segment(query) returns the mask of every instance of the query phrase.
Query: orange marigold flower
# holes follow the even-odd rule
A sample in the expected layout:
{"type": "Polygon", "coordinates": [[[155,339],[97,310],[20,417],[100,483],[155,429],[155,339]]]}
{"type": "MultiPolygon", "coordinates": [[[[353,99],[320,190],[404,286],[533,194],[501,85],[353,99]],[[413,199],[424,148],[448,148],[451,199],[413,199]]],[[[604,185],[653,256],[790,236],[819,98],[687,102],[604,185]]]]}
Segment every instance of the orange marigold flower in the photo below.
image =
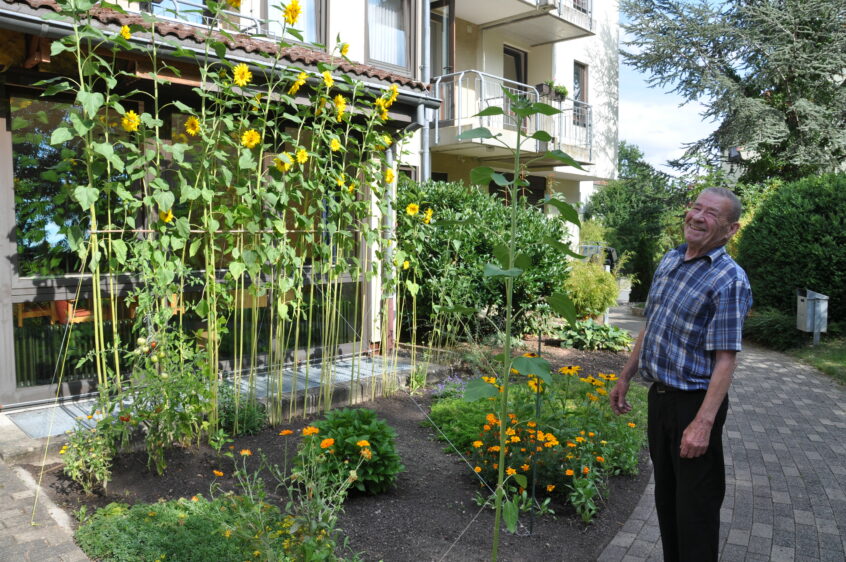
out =
{"type": "Polygon", "coordinates": [[[596,459],[596,461],[601,463],[605,462],[605,460],[603,456],[597,456],[596,459]]]}
{"type": "Polygon", "coordinates": [[[587,440],[583,437],[579,436],[575,439],[577,443],[582,443],[586,441],[587,440]]]}
{"type": "Polygon", "coordinates": [[[217,477],[223,477],[224,475],[225,474],[221,471],[215,469],[214,471],[213,469],[213,474],[217,477]]]}
{"type": "Polygon", "coordinates": [[[530,465],[526,464],[522,464],[520,468],[524,471],[528,471],[530,469],[530,465]]]}
{"type": "Polygon", "coordinates": [[[370,447],[370,445],[369,441],[365,440],[361,440],[357,442],[356,445],[360,447],[370,447]]]}
{"type": "Polygon", "coordinates": [[[252,455],[252,451],[249,449],[244,449],[240,450],[240,455],[243,456],[250,456],[252,455]]]}
{"type": "Polygon", "coordinates": [[[482,470],[483,469],[479,466],[475,466],[474,469],[474,470],[476,473],[480,473],[482,470]]]}
{"type": "Polygon", "coordinates": [[[284,436],[290,435],[293,434],[293,431],[289,429],[286,429],[279,432],[279,435],[284,436]]]}
{"type": "Polygon", "coordinates": [[[480,448],[483,444],[484,443],[480,440],[477,440],[473,442],[472,445],[474,448],[480,448]]]}
{"type": "Polygon", "coordinates": [[[484,431],[490,431],[491,427],[490,425],[486,424],[483,427],[484,431]]]}
{"type": "Polygon", "coordinates": [[[528,427],[534,428],[537,425],[536,422],[532,421],[530,421],[527,423],[528,427]]]}
{"type": "Polygon", "coordinates": [[[556,486],[553,484],[548,484],[546,488],[548,490],[546,491],[551,493],[554,490],[556,486]]]}
{"type": "Polygon", "coordinates": [[[500,450],[500,446],[496,445],[489,447],[488,450],[490,452],[499,452],[500,450]]]}
{"type": "Polygon", "coordinates": [[[518,472],[513,468],[509,467],[506,470],[506,474],[510,476],[513,475],[514,475],[518,472]]]}
{"type": "Polygon", "coordinates": [[[333,438],[326,438],[321,441],[320,446],[322,449],[326,449],[334,445],[335,441],[333,438]]]}
{"type": "Polygon", "coordinates": [[[312,426],[308,426],[302,430],[303,437],[304,436],[308,436],[313,435],[319,433],[319,429],[316,427],[312,426]]]}
{"type": "Polygon", "coordinates": [[[362,448],[360,452],[360,455],[366,460],[371,460],[372,456],[372,452],[371,449],[367,448],[362,448]]]}
{"type": "Polygon", "coordinates": [[[573,469],[568,469],[565,471],[565,475],[568,476],[574,476],[574,472],[573,469]]]}
{"type": "Polygon", "coordinates": [[[582,473],[586,475],[590,473],[590,468],[586,466],[584,466],[582,470],[582,473]]]}
{"type": "Polygon", "coordinates": [[[629,422],[628,425],[630,428],[635,428],[636,426],[636,424],[632,422],[629,422]]]}

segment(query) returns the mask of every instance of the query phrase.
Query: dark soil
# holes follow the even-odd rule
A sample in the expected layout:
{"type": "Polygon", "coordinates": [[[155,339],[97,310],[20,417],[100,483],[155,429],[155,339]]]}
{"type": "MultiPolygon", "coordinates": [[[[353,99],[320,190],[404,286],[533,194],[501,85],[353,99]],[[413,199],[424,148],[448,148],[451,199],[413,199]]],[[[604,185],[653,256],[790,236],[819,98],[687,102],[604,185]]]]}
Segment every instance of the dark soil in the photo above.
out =
{"type": "MultiPolygon", "coordinates": [[[[360,405],[374,410],[398,433],[397,446],[405,467],[392,491],[378,496],[350,496],[338,525],[340,534],[348,539],[349,550],[367,561],[473,561],[490,559],[494,514],[492,509],[480,510],[473,499],[480,486],[470,468],[457,456],[444,453],[445,444],[436,439],[436,429],[423,424],[430,400],[426,394],[401,394],[360,405]]],[[[60,465],[47,466],[42,486],[55,503],[71,512],[86,504],[88,511],[112,502],[148,502],[202,494],[208,497],[214,469],[225,472],[225,477],[216,479],[224,489],[234,489],[231,459],[218,457],[210,448],[177,449],[168,455],[167,471],[161,477],[148,470],[145,451],[121,455],[116,461],[107,491],[88,496],[64,476],[60,465]]],[[[591,524],[584,525],[572,509],[564,505],[553,505],[556,516],[521,517],[521,526],[516,534],[501,532],[500,559],[507,561],[595,560],[626,521],[642,495],[649,478],[649,466],[644,453],[639,476],[613,477],[603,499],[601,511],[591,524]]],[[[234,450],[251,449],[250,464],[257,464],[259,450],[280,467],[294,454],[298,430],[306,425],[308,420],[298,420],[283,427],[295,430],[294,436],[279,436],[280,427],[267,429],[256,435],[236,438],[234,450]]],[[[568,364],[581,365],[585,374],[619,372],[628,355],[605,352],[582,352],[549,347],[543,354],[556,367],[568,364]]],[[[40,468],[29,466],[36,474],[40,468]]]]}

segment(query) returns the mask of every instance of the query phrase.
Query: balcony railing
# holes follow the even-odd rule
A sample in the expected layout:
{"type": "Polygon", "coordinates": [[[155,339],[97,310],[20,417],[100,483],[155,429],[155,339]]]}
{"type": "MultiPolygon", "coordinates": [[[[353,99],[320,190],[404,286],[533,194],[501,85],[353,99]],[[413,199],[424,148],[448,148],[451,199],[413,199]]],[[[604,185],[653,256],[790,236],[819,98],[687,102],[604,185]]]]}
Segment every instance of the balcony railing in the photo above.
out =
{"type": "Polygon", "coordinates": [[[540,95],[536,87],[475,70],[466,70],[460,72],[439,76],[433,80],[433,95],[443,100],[438,116],[434,123],[433,145],[441,144],[441,127],[455,127],[460,131],[466,128],[485,127],[495,133],[499,132],[516,131],[518,121],[512,110],[512,103],[505,92],[529,98],[533,102],[541,101],[559,109],[561,113],[552,116],[536,115],[523,124],[522,135],[530,136],[540,129],[554,137],[551,143],[536,142],[534,153],[556,148],[563,150],[578,148],[589,160],[592,142],[592,114],[590,105],[573,100],[555,101],[540,95]],[[478,113],[489,107],[501,107],[504,114],[476,118],[478,113]]]}
{"type": "MultiPolygon", "coordinates": [[[[593,19],[592,0],[552,0],[556,5],[557,12],[562,18],[575,24],[585,29],[593,30],[593,19]]],[[[539,0],[540,3],[545,0],[539,0]]]]}

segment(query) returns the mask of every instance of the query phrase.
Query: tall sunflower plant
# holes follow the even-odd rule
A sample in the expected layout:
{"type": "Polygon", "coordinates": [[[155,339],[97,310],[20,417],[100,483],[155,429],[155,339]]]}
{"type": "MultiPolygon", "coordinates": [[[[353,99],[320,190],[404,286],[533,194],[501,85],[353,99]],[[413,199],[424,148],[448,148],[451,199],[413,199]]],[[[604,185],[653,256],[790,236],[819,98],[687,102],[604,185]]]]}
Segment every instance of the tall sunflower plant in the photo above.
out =
{"type": "MultiPolygon", "coordinates": [[[[553,139],[547,132],[539,130],[530,135],[524,134],[528,120],[535,115],[556,115],[559,110],[541,102],[534,102],[525,97],[503,89],[503,94],[510,101],[512,111],[517,120],[515,145],[511,145],[485,127],[475,128],[464,132],[458,137],[463,140],[479,139],[497,142],[510,151],[514,159],[511,178],[486,166],[478,167],[471,171],[471,182],[478,185],[488,185],[492,182],[506,190],[511,212],[510,228],[502,234],[494,250],[495,262],[484,265],[483,276],[503,282],[505,295],[505,325],[503,331],[504,350],[494,360],[490,376],[498,377],[499,385],[492,385],[484,380],[487,376],[472,380],[467,384],[464,397],[468,401],[487,399],[494,400],[499,419],[508,419],[510,394],[509,389],[512,375],[519,374],[541,380],[548,385],[552,383],[550,363],[534,354],[513,356],[512,347],[513,303],[513,284],[531,264],[531,259],[516,252],[518,228],[518,210],[526,201],[518,195],[520,188],[529,185],[522,177],[524,168],[536,160],[548,158],[558,161],[562,165],[583,169],[577,161],[560,150],[549,151],[526,162],[522,160],[521,149],[526,142],[548,142],[553,139]]],[[[500,526],[504,511],[508,528],[515,528],[518,510],[502,509],[506,504],[506,432],[502,431],[500,435],[497,481],[495,492],[495,516],[491,560],[498,560],[500,526]]],[[[576,322],[575,309],[569,296],[563,291],[546,296],[546,301],[552,309],[572,325],[576,322]]],[[[550,197],[543,202],[558,209],[563,220],[579,225],[578,213],[571,205],[560,199],[550,197]]],[[[579,257],[560,241],[549,239],[540,242],[547,245],[549,251],[579,257]]],[[[477,118],[504,115],[505,111],[500,107],[489,107],[478,113],[477,118]]],[[[527,488],[528,480],[524,474],[509,475],[521,488],[527,488]]]]}
{"type": "Polygon", "coordinates": [[[280,421],[308,408],[329,408],[333,383],[332,356],[326,353],[318,366],[311,365],[307,350],[317,345],[337,349],[347,323],[361,322],[368,304],[357,295],[352,303],[345,302],[344,283],[352,283],[360,296],[360,283],[381,275],[375,258],[387,247],[381,217],[390,211],[384,196],[395,180],[385,150],[391,143],[385,124],[398,92],[396,86],[376,91],[347,76],[336,74],[337,64],[346,58],[348,45],[338,40],[330,61],[310,70],[291,65],[281,58],[289,37],[302,38],[295,26],[302,12],[298,0],[280,6],[283,32],[274,52],[259,60],[232,60],[225,11],[238,8],[233,3],[206,3],[210,12],[201,53],[179,48],[173,53],[192,62],[197,74],[190,76],[161,57],[156,17],[142,14],[143,24],[124,26],[113,35],[92,24],[92,0],[57,0],[63,17],[72,18],[72,34],[53,42],[52,54],[74,62],[75,72],[45,81],[44,96],[71,95],[78,111],[51,133],[51,145],[78,145],[83,180],[72,187],[72,199],[87,215],[87,223],[67,236],[90,274],[96,341],[89,358],[96,363],[103,424],[119,421],[130,431],[143,429],[151,462],[161,472],[165,466],[163,451],[174,443],[188,443],[218,433],[217,397],[226,375],[221,369],[221,345],[226,341],[236,388],[246,379],[249,400],[256,399],[256,373],[265,364],[270,421],[280,421]],[[322,391],[298,410],[286,363],[303,362],[307,376],[321,383],[322,391]],[[128,60],[138,60],[146,81],[132,90],[123,86],[128,60]],[[190,103],[167,93],[167,87],[194,80],[190,103]],[[121,306],[127,306],[133,322],[131,337],[122,336],[117,329],[121,306]],[[118,300],[117,276],[128,274],[134,283],[125,305],[118,300]]]}

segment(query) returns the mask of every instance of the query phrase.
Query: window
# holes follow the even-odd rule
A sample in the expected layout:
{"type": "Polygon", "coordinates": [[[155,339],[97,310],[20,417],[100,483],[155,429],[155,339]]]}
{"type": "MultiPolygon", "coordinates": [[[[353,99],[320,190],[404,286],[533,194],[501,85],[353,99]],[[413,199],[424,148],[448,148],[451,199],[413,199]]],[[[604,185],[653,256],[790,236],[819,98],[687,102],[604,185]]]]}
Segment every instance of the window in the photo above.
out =
{"type": "Polygon", "coordinates": [[[411,73],[411,32],[412,26],[410,1],[406,0],[367,0],[367,36],[368,61],[376,65],[387,66],[407,74],[411,73]]]}
{"type": "MultiPolygon", "coordinates": [[[[518,194],[523,197],[526,197],[528,204],[533,206],[538,205],[545,199],[546,193],[546,178],[542,176],[527,176],[522,179],[528,182],[528,186],[522,186],[518,188],[518,194]]],[[[510,193],[509,189],[498,185],[494,182],[490,182],[489,187],[489,193],[495,194],[503,199],[505,203],[508,203],[510,193]]],[[[514,174],[504,173],[505,177],[511,182],[514,174]]]]}
{"type": "MultiPolygon", "coordinates": [[[[301,0],[302,12],[298,21],[294,28],[302,33],[303,39],[306,43],[313,43],[326,44],[325,32],[326,24],[326,0],[301,0]]],[[[274,0],[265,0],[267,18],[269,21],[267,33],[281,38],[283,26],[283,12],[281,4],[274,0]]]]}
{"type": "Polygon", "coordinates": [[[152,0],[146,9],[156,15],[171,18],[190,23],[200,25],[206,25],[210,19],[211,13],[205,6],[203,0],[152,0]]]}
{"type": "MultiPolygon", "coordinates": [[[[522,84],[527,84],[527,54],[523,51],[504,45],[503,54],[504,58],[503,63],[503,77],[508,80],[522,84]]],[[[508,84],[507,87],[512,88],[514,84],[508,84]]]]}
{"type": "Polygon", "coordinates": [[[574,109],[573,117],[574,125],[583,127],[587,127],[588,104],[587,106],[588,96],[588,69],[587,65],[574,61],[573,90],[574,109]]]}
{"type": "Polygon", "coordinates": [[[431,172],[431,181],[448,182],[449,178],[448,173],[444,172],[433,172],[435,171],[431,172]]]}

